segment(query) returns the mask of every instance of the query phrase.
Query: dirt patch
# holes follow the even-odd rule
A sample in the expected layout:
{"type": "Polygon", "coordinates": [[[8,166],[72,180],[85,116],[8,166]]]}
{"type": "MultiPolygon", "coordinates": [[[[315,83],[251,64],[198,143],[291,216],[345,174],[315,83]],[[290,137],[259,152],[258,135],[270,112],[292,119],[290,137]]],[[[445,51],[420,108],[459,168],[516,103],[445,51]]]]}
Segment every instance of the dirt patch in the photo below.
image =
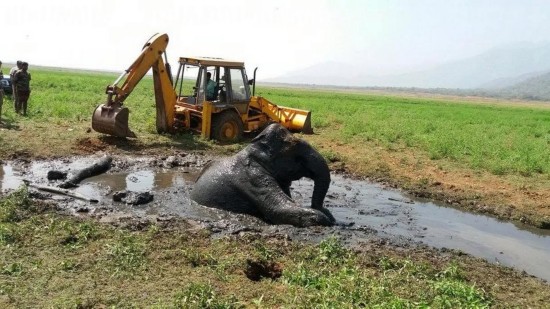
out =
{"type": "Polygon", "coordinates": [[[272,279],[274,280],[282,276],[283,269],[282,264],[276,262],[259,260],[255,260],[247,259],[246,262],[246,268],[244,272],[248,279],[255,281],[259,281],[264,278],[272,279]]]}
{"type": "Polygon", "coordinates": [[[74,149],[83,154],[87,154],[94,153],[98,151],[104,151],[109,148],[109,144],[106,143],[99,139],[95,137],[87,137],[83,138],[77,139],[75,144],[74,149]]]}
{"type": "Polygon", "coordinates": [[[15,160],[24,162],[28,162],[33,158],[34,158],[33,154],[28,151],[15,151],[15,152],[9,155],[8,158],[10,160],[15,160]]]}

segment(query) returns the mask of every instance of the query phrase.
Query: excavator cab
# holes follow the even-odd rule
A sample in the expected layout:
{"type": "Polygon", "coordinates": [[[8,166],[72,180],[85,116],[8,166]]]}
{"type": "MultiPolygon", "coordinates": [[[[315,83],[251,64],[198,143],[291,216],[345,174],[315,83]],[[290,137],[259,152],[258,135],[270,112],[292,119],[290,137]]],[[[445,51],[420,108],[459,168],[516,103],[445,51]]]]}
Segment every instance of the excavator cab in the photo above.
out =
{"type": "Polygon", "coordinates": [[[311,112],[287,107],[278,106],[261,97],[254,96],[254,91],[250,89],[255,79],[249,80],[243,62],[229,60],[218,58],[179,57],[180,66],[176,76],[175,87],[177,99],[176,103],[182,112],[176,108],[176,116],[183,122],[184,126],[202,133],[202,137],[215,139],[222,142],[234,142],[240,139],[244,132],[256,131],[271,122],[278,122],[290,130],[307,133],[311,133],[311,112]]]}
{"type": "Polygon", "coordinates": [[[204,101],[208,101],[216,105],[231,104],[235,104],[239,102],[249,102],[251,96],[247,76],[242,62],[234,62],[216,58],[180,58],[180,66],[176,76],[175,89],[177,93],[178,101],[186,103],[201,105],[204,101]]]}
{"type": "Polygon", "coordinates": [[[194,58],[183,57],[179,60],[180,67],[176,76],[175,87],[177,94],[177,104],[185,108],[187,112],[191,114],[187,126],[202,132],[205,137],[216,139],[222,142],[230,142],[240,139],[245,129],[246,116],[248,112],[251,95],[245,70],[244,63],[216,58],[194,58]]]}

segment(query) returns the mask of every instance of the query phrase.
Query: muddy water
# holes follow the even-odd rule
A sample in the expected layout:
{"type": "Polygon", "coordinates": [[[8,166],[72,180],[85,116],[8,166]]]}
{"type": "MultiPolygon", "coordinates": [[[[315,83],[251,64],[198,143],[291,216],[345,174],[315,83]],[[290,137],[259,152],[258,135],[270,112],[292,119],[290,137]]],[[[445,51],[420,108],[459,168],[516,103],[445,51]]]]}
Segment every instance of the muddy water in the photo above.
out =
{"type": "MultiPolygon", "coordinates": [[[[397,191],[386,189],[376,184],[333,176],[333,181],[325,202],[337,219],[356,223],[350,229],[362,230],[371,228],[377,231],[378,236],[389,237],[398,236],[439,248],[457,249],[486,260],[515,268],[550,281],[550,268],[547,263],[550,259],[550,231],[515,225],[482,215],[478,215],[426,201],[414,200],[397,191]]],[[[296,188],[295,196],[307,197],[313,189],[313,182],[301,180],[296,188]]]]}
{"type": "MultiPolygon", "coordinates": [[[[515,268],[550,281],[550,268],[546,266],[550,258],[550,231],[519,226],[482,215],[476,215],[427,201],[415,200],[395,190],[390,190],[375,184],[334,175],[325,203],[341,224],[332,228],[325,228],[321,234],[337,234],[354,244],[373,237],[410,243],[420,243],[439,248],[457,249],[486,260],[515,268]]],[[[199,221],[213,223],[212,227],[223,229],[236,226],[264,230],[274,228],[248,216],[232,214],[200,206],[189,200],[189,193],[199,169],[186,167],[160,168],[153,160],[135,160],[117,164],[109,173],[89,178],[74,191],[99,200],[99,204],[90,204],[61,196],[50,196],[67,209],[80,213],[86,213],[101,219],[108,219],[117,216],[145,217],[150,216],[179,216],[199,221]],[[112,201],[112,194],[120,189],[139,192],[148,191],[154,194],[154,201],[146,205],[132,206],[112,201]]],[[[67,161],[38,162],[24,166],[13,164],[0,165],[0,191],[16,190],[21,184],[22,179],[29,179],[36,183],[53,186],[57,183],[48,183],[46,176],[48,170],[55,169],[71,171],[91,164],[93,158],[67,161]]],[[[313,188],[313,182],[308,180],[293,182],[292,197],[304,205],[309,203],[313,188]]],[[[282,231],[314,237],[320,233],[311,233],[306,229],[282,227],[282,231]]]]}

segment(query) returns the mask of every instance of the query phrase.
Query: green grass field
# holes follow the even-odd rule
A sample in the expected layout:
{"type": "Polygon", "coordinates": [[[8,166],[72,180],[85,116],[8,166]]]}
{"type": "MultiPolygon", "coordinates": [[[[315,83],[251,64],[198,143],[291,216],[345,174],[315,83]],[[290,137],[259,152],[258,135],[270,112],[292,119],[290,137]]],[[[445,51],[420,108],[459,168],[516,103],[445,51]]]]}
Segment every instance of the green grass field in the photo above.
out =
{"type": "Polygon", "coordinates": [[[404,98],[358,94],[350,94],[300,90],[260,89],[259,93],[280,104],[312,110],[313,128],[324,128],[322,132],[346,143],[364,143],[373,141],[391,149],[407,147],[420,150],[429,154],[429,158],[435,160],[443,159],[458,162],[475,170],[479,169],[489,171],[497,175],[508,174],[519,174],[523,175],[540,174],[550,176],[550,109],[484,105],[468,102],[460,103],[429,99],[404,98]]]}
{"type": "MultiPolygon", "coordinates": [[[[457,162],[474,170],[488,171],[496,175],[513,174],[525,175],[540,174],[550,177],[550,108],[512,107],[465,102],[461,103],[430,99],[404,98],[363,94],[352,94],[323,91],[269,88],[258,86],[257,93],[280,105],[312,110],[313,127],[333,138],[348,144],[374,142],[390,149],[408,148],[428,153],[429,159],[438,160],[442,159],[457,162]]],[[[86,73],[44,70],[31,72],[33,77],[32,86],[33,90],[29,105],[30,114],[29,119],[36,122],[66,125],[73,123],[89,124],[94,107],[106,100],[105,87],[117,77],[113,74],[101,73],[86,73]]],[[[139,134],[155,134],[155,111],[151,78],[146,77],[136,88],[126,101],[126,106],[130,108],[130,127],[139,134]]],[[[6,106],[4,114],[8,121],[16,121],[13,109],[6,106]]],[[[11,101],[7,100],[6,105],[10,105],[11,101]]]]}

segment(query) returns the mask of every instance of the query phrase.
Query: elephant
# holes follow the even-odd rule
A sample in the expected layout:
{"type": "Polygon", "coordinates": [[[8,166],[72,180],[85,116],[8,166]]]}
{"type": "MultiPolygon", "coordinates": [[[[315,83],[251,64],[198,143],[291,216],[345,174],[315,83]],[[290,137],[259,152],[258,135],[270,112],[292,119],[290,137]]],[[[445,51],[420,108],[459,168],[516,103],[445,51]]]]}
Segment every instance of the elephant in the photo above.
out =
{"type": "Polygon", "coordinates": [[[233,156],[209,162],[202,170],[191,192],[191,199],[202,205],[255,216],[273,224],[289,224],[300,227],[304,227],[316,225],[330,226],[335,224],[335,220],[329,210],[322,206],[331,181],[329,168],[324,158],[307,142],[294,136],[285,128],[277,123],[270,124],[243,149],[233,156]],[[314,181],[314,188],[311,201],[311,208],[298,205],[291,197],[290,186],[292,182],[306,176],[314,181]]]}

